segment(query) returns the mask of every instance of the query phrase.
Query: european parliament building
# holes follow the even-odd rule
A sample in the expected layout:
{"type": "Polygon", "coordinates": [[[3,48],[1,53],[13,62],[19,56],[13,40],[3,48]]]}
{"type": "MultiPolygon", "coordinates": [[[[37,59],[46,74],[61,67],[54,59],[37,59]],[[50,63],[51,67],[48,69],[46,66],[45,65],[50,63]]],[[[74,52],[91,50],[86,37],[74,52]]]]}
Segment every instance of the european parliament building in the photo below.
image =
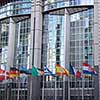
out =
{"type": "Polygon", "coordinates": [[[69,69],[70,62],[76,69],[80,70],[80,67],[84,61],[97,69],[98,74],[99,75],[84,79],[79,79],[75,77],[71,76],[70,77],[60,76],[55,79],[51,76],[43,77],[42,78],[38,77],[33,77],[29,76],[28,81],[24,87],[22,84],[16,84],[10,83],[6,86],[7,83],[0,83],[0,96],[0,100],[99,100],[100,95],[99,91],[100,91],[99,83],[100,84],[99,72],[100,60],[100,4],[100,0],[0,0],[0,67],[9,71],[11,67],[18,67],[23,66],[27,68],[27,69],[32,68],[32,65],[37,66],[35,67],[41,68],[45,65],[55,74],[55,65],[58,64],[65,67],[65,68],[69,69]]]}

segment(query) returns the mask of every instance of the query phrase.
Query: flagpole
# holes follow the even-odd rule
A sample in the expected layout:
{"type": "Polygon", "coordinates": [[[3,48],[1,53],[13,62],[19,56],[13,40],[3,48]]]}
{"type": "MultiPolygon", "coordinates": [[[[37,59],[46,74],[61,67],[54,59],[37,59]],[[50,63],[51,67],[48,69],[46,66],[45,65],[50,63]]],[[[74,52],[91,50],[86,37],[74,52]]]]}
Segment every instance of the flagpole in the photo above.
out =
{"type": "Polygon", "coordinates": [[[18,76],[18,91],[17,100],[19,100],[19,96],[20,86],[20,78],[18,76]]]}
{"type": "MultiPolygon", "coordinates": [[[[32,31],[34,32],[31,33],[33,34],[33,37],[32,37],[33,38],[33,41],[32,42],[33,42],[33,51],[32,51],[32,65],[31,66],[34,66],[34,46],[35,46],[35,23],[36,23],[36,12],[33,13],[33,15],[31,14],[32,16],[31,16],[32,19],[31,20],[33,19],[33,23],[32,24],[33,24],[33,28],[31,24],[31,27],[33,29],[32,31]],[[32,18],[33,17],[33,18],[32,18]]],[[[31,75],[29,77],[30,80],[29,80],[29,83],[30,85],[29,85],[29,98],[27,99],[32,100],[32,87],[33,87],[33,79],[31,75]]],[[[32,8],[34,11],[36,11],[36,0],[31,0],[32,3],[32,6],[33,8],[32,8]]]]}
{"type": "Polygon", "coordinates": [[[56,85],[56,76],[55,78],[55,100],[57,100],[57,93],[56,88],[57,90],[56,85]]]}
{"type": "Polygon", "coordinates": [[[65,76],[63,76],[63,100],[65,100],[65,76]]]}
{"type": "Polygon", "coordinates": [[[84,80],[83,71],[82,74],[82,100],[84,100],[84,80]]]}
{"type": "Polygon", "coordinates": [[[44,74],[43,76],[43,82],[42,93],[42,100],[44,100],[44,74]]]}
{"type": "Polygon", "coordinates": [[[6,81],[6,66],[4,62],[5,72],[5,83],[6,81]]]}
{"type": "Polygon", "coordinates": [[[32,100],[32,85],[33,81],[32,76],[29,76],[30,80],[30,85],[29,92],[30,90],[29,95],[29,100],[32,100]]]}
{"type": "Polygon", "coordinates": [[[68,76],[68,100],[70,100],[70,80],[68,76]]]}

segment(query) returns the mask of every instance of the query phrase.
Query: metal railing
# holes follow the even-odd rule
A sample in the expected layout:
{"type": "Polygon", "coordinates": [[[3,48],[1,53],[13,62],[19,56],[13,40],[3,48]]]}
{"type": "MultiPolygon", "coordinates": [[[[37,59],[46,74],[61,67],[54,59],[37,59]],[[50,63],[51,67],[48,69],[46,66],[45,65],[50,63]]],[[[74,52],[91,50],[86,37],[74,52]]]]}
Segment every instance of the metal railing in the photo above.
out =
{"type": "Polygon", "coordinates": [[[26,82],[15,81],[9,82],[10,81],[3,83],[4,82],[0,82],[0,100],[27,100],[27,93],[28,93],[27,89],[28,83],[26,82]]]}
{"type": "MultiPolygon", "coordinates": [[[[23,81],[19,79],[11,81],[9,80],[4,82],[0,82],[0,100],[29,100],[28,96],[29,94],[30,88],[29,90],[29,85],[30,81],[23,81]]],[[[62,100],[62,98],[67,98],[68,86],[67,82],[64,83],[66,84],[64,88],[63,83],[62,81],[56,81],[56,84],[55,81],[51,81],[45,82],[47,81],[41,81],[41,96],[39,100],[62,100]],[[64,90],[65,88],[66,93],[67,94],[63,95],[64,91],[63,93],[64,90]]],[[[82,97],[82,87],[79,87],[75,88],[70,88],[69,91],[71,92],[70,96],[75,98],[77,97],[79,98],[82,97]]],[[[94,88],[84,88],[84,97],[92,98],[93,99],[88,99],[90,100],[94,100],[94,98],[91,97],[94,97],[94,88]]],[[[78,100],[80,99],[76,99],[78,100]]]]}

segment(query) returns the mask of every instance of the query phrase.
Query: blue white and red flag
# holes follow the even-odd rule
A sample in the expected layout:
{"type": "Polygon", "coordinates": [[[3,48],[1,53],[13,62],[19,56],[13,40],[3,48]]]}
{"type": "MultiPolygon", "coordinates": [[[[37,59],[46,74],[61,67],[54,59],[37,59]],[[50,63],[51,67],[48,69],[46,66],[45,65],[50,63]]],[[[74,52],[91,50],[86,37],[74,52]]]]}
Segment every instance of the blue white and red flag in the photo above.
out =
{"type": "Polygon", "coordinates": [[[83,70],[83,74],[89,74],[96,75],[97,74],[96,70],[89,65],[90,64],[84,63],[82,64],[83,70]]]}

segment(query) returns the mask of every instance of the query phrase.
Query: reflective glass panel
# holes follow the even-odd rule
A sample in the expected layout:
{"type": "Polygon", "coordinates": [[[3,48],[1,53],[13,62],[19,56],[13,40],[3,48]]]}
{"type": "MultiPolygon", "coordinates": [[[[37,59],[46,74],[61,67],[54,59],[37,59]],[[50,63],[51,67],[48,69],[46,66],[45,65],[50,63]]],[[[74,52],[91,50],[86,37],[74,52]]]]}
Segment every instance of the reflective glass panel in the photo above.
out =
{"type": "Polygon", "coordinates": [[[16,45],[15,60],[15,65],[13,65],[19,67],[22,66],[27,67],[28,66],[29,68],[29,52],[30,48],[29,50],[30,41],[29,43],[30,39],[30,19],[25,19],[27,20],[22,21],[18,23],[17,22],[16,29],[16,45]]]}
{"type": "Polygon", "coordinates": [[[92,38],[93,32],[93,9],[89,9],[89,10],[82,12],[74,14],[71,15],[71,27],[70,44],[71,44],[70,48],[71,52],[70,55],[70,59],[71,63],[75,66],[80,66],[83,62],[87,62],[88,63],[92,66],[93,66],[93,36],[92,38]]]}
{"type": "Polygon", "coordinates": [[[9,27],[9,19],[4,20],[0,21],[0,66],[2,69],[6,69],[5,68],[7,64],[8,50],[8,41],[9,27]]]}

